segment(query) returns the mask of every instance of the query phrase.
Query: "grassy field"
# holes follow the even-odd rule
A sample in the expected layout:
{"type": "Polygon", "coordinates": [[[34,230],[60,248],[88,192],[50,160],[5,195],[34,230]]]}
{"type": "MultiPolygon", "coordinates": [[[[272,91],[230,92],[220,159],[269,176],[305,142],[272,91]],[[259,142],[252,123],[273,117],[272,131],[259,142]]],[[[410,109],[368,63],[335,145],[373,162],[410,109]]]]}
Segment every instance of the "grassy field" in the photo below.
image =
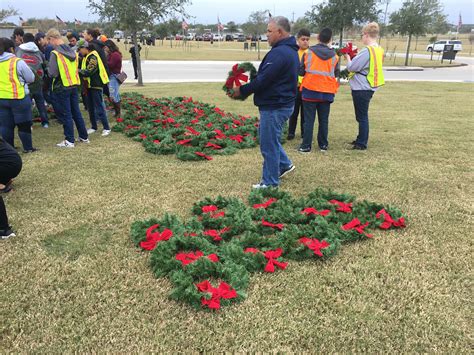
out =
{"type": "MultiPolygon", "coordinates": [[[[35,125],[34,141],[40,152],[23,156],[24,168],[5,200],[17,237],[0,243],[0,320],[0,349],[6,352],[42,352],[249,351],[368,352],[372,353],[409,352],[469,353],[472,349],[472,247],[473,179],[472,138],[473,84],[423,83],[391,83],[375,94],[371,106],[371,130],[370,149],[365,152],[343,150],[344,143],[354,138],[356,128],[349,88],[343,85],[332,107],[330,122],[330,149],[327,154],[299,155],[295,150],[299,139],[286,143],[286,148],[298,169],[282,183],[282,189],[300,197],[320,186],[401,208],[408,217],[408,228],[401,231],[376,233],[373,240],[345,246],[339,255],[327,262],[294,262],[282,273],[253,275],[246,301],[216,313],[200,312],[166,298],[171,284],[165,279],[155,279],[148,266],[147,256],[132,245],[128,234],[132,221],[171,212],[186,218],[193,203],[205,196],[247,196],[251,185],[259,180],[262,159],[257,148],[215,158],[210,162],[182,162],[171,156],[157,156],[146,153],[141,145],[115,132],[110,137],[91,136],[91,144],[64,151],[53,146],[62,139],[61,128],[56,124],[46,131],[35,125]]],[[[140,92],[153,96],[185,95],[217,104],[223,109],[246,114],[258,113],[250,100],[236,103],[223,95],[219,84],[161,84],[137,88],[127,84],[123,90],[140,92]]]]}
{"type": "MultiPolygon", "coordinates": [[[[171,41],[156,41],[156,46],[143,46],[142,53],[143,59],[154,60],[219,60],[242,61],[253,61],[258,60],[258,54],[256,50],[248,51],[243,49],[244,44],[239,42],[227,42],[217,43],[189,41],[184,44],[183,41],[171,41]]],[[[391,37],[387,38],[383,38],[381,43],[385,50],[389,55],[393,53],[405,53],[406,49],[406,39],[401,37],[391,37]]],[[[420,66],[424,65],[435,66],[448,66],[447,62],[441,64],[437,54],[434,54],[433,61],[414,58],[410,66],[420,66]]],[[[430,54],[425,50],[428,43],[428,37],[419,38],[418,45],[414,42],[411,47],[411,53],[424,54],[430,54]]],[[[464,52],[457,53],[460,56],[469,56],[470,45],[467,38],[462,38],[464,52]]],[[[130,55],[128,52],[129,47],[120,42],[119,45],[123,53],[125,59],[129,59],[130,55]]],[[[270,48],[267,42],[261,42],[261,49],[260,60],[270,48]]],[[[404,65],[404,57],[399,56],[394,65],[404,65]]],[[[358,37],[354,42],[360,48],[364,48],[358,37]]],[[[317,43],[314,38],[311,43],[317,43]]]]}

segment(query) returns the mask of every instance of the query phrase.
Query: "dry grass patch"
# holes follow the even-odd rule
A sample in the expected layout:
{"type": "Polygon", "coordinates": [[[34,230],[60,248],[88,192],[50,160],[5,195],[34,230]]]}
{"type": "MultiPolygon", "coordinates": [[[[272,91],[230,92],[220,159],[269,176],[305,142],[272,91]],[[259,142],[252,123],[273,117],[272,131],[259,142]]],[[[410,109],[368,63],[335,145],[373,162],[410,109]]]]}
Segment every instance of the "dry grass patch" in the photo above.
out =
{"type": "MultiPolygon", "coordinates": [[[[5,197],[10,219],[19,236],[0,244],[1,289],[0,298],[0,349],[17,352],[161,351],[280,350],[334,352],[469,352],[472,325],[469,308],[471,302],[472,196],[472,117],[474,110],[473,84],[390,83],[374,96],[371,108],[371,147],[366,153],[343,150],[344,143],[353,139],[356,126],[349,89],[343,86],[333,105],[330,120],[330,149],[327,155],[315,153],[302,156],[295,151],[298,141],[287,142],[286,147],[297,168],[281,187],[296,196],[305,194],[319,186],[354,194],[359,198],[399,206],[408,216],[408,228],[402,231],[376,233],[374,240],[347,246],[330,262],[293,262],[284,272],[252,276],[248,300],[217,313],[197,312],[190,307],[166,299],[170,286],[166,279],[155,279],[147,266],[147,256],[132,245],[128,235],[131,221],[170,212],[186,218],[193,203],[205,196],[225,195],[246,198],[251,185],[260,178],[261,159],[258,149],[243,150],[232,156],[216,156],[212,162],[183,162],[172,156],[158,156],[146,153],[141,145],[120,134],[103,137],[91,135],[91,145],[82,145],[70,150],[58,150],[54,146],[62,137],[60,126],[54,124],[48,131],[35,126],[34,141],[41,151],[24,157],[24,170],[15,182],[15,190],[5,197]]],[[[258,114],[250,99],[243,103],[230,100],[220,90],[220,84],[158,84],[142,88],[126,85],[124,90],[141,92],[151,96],[191,96],[236,113],[258,114]]]]}

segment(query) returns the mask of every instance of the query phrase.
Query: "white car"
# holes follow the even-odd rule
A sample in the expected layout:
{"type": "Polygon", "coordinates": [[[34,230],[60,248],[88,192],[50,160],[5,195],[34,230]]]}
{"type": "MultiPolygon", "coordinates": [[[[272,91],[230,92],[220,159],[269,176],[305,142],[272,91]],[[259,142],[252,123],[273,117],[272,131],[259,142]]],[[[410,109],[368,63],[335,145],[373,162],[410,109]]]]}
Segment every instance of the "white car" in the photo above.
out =
{"type": "MultiPolygon", "coordinates": [[[[330,47],[336,50],[339,49],[339,41],[333,41],[330,47]]],[[[343,40],[342,44],[342,48],[345,48],[350,41],[351,43],[351,41],[343,40]]],[[[352,46],[353,50],[356,50],[357,48],[357,47],[352,41],[352,46]]]]}
{"type": "Polygon", "coordinates": [[[428,44],[428,45],[426,49],[428,52],[441,52],[444,50],[444,46],[447,45],[454,45],[454,50],[455,52],[462,51],[462,42],[459,40],[441,40],[439,41],[434,42],[436,43],[428,44]]]}
{"type": "Polygon", "coordinates": [[[223,41],[224,39],[223,35],[216,34],[212,34],[213,41],[223,41]]]}

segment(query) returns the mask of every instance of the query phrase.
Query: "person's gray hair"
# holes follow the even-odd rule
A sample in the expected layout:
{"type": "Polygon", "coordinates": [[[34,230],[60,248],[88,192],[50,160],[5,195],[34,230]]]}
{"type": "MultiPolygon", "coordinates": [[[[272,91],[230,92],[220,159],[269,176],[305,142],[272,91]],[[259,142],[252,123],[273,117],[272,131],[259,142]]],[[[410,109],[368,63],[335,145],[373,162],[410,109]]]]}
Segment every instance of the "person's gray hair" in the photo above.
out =
{"type": "Polygon", "coordinates": [[[288,33],[292,32],[291,31],[291,26],[289,21],[286,17],[282,16],[274,16],[276,17],[272,17],[269,22],[274,22],[277,26],[278,27],[288,33]]]}

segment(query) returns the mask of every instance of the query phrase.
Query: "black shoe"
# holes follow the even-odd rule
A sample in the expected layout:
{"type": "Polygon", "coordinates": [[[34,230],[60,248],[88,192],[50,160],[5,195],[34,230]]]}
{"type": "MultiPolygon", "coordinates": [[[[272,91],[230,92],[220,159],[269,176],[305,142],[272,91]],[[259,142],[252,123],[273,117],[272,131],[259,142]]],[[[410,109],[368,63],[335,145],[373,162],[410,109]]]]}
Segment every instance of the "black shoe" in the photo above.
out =
{"type": "Polygon", "coordinates": [[[293,164],[291,165],[285,169],[281,171],[280,170],[280,174],[279,178],[281,178],[285,176],[289,173],[295,170],[295,166],[293,164]]]}
{"type": "Polygon", "coordinates": [[[328,146],[322,146],[321,148],[320,146],[320,151],[323,152],[327,152],[328,148],[328,146]]]}
{"type": "Polygon", "coordinates": [[[311,148],[303,148],[301,147],[297,149],[298,152],[304,154],[309,153],[311,152],[311,148]]]}
{"type": "Polygon", "coordinates": [[[295,137],[295,135],[289,134],[288,133],[287,140],[293,140],[295,137]]]}
{"type": "Polygon", "coordinates": [[[352,148],[352,150],[367,150],[367,148],[358,144],[354,144],[352,148]]]}
{"type": "Polygon", "coordinates": [[[16,235],[11,228],[10,226],[8,229],[4,230],[0,230],[0,239],[3,240],[9,239],[11,237],[15,237],[16,235]]]}
{"type": "Polygon", "coordinates": [[[0,189],[0,193],[7,193],[11,191],[13,187],[13,179],[9,179],[11,180],[4,185],[6,186],[2,189],[0,189]]]}
{"type": "Polygon", "coordinates": [[[40,150],[36,148],[33,148],[29,150],[23,150],[23,153],[27,154],[28,153],[32,153],[40,150]]]}

